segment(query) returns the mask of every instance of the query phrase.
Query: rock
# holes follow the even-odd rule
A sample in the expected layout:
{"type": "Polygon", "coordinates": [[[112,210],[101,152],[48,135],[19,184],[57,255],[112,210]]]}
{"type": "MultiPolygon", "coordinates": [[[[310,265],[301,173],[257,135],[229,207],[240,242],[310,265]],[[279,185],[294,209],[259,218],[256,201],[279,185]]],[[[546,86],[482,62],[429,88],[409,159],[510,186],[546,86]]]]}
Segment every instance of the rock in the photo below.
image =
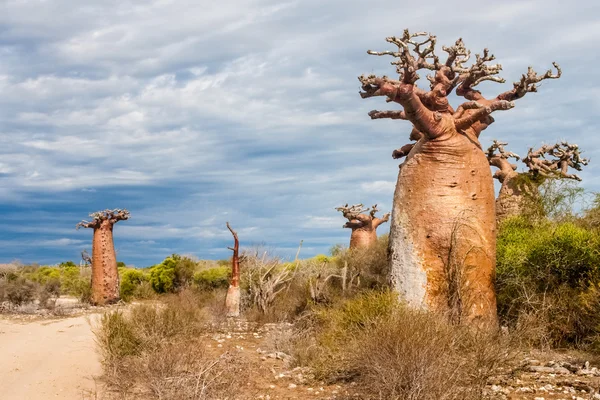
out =
{"type": "Polygon", "coordinates": [[[557,366],[553,367],[549,366],[529,366],[528,369],[531,372],[541,373],[554,374],[560,374],[564,375],[571,374],[571,372],[567,369],[563,367],[557,366]]]}
{"type": "Polygon", "coordinates": [[[292,383],[291,382],[288,386],[289,389],[294,389],[298,386],[296,384],[292,383]]]}

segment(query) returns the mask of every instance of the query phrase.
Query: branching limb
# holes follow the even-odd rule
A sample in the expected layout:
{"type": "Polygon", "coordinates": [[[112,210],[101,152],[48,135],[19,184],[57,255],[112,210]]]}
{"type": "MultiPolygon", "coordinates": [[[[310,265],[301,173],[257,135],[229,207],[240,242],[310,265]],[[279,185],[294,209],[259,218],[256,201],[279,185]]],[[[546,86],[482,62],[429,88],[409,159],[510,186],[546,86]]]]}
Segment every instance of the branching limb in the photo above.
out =
{"type": "Polygon", "coordinates": [[[96,228],[100,226],[103,221],[108,220],[112,224],[122,220],[128,220],[130,217],[130,212],[125,209],[108,209],[104,210],[89,214],[89,216],[92,217],[92,221],[87,221],[83,220],[76,225],[76,229],[82,228],[96,228]]]}
{"type": "Polygon", "coordinates": [[[501,100],[490,103],[487,107],[476,102],[471,102],[462,109],[465,110],[476,110],[469,113],[462,113],[460,118],[455,119],[455,125],[457,130],[463,130],[469,127],[475,123],[490,115],[493,112],[499,110],[508,110],[514,107],[514,103],[504,100],[501,100]]]}
{"type": "Polygon", "coordinates": [[[382,218],[374,218],[373,220],[373,224],[374,228],[376,228],[382,224],[389,221],[389,220],[391,213],[389,212],[382,216],[382,218]]]}
{"type": "Polygon", "coordinates": [[[385,111],[372,110],[368,114],[371,118],[372,119],[385,119],[383,118],[396,119],[407,120],[406,113],[403,111],[397,111],[393,110],[385,111]]]}
{"type": "Polygon", "coordinates": [[[395,159],[399,159],[407,156],[415,145],[414,143],[410,143],[405,145],[400,148],[393,151],[392,154],[392,158],[395,159]]]}
{"type": "Polygon", "coordinates": [[[509,143],[494,140],[492,145],[487,150],[487,157],[491,166],[498,168],[493,177],[503,183],[504,183],[508,177],[517,175],[516,171],[517,165],[509,162],[508,159],[513,158],[519,160],[519,156],[514,153],[505,151],[504,146],[509,143]]]}
{"type": "Polygon", "coordinates": [[[528,68],[528,72],[522,75],[520,81],[514,83],[514,88],[511,90],[501,94],[496,98],[503,100],[515,100],[521,98],[530,92],[537,92],[537,84],[546,79],[557,79],[561,77],[562,71],[559,65],[553,61],[553,65],[558,72],[554,75],[550,69],[544,74],[540,76],[535,72],[531,66],[528,68]]]}

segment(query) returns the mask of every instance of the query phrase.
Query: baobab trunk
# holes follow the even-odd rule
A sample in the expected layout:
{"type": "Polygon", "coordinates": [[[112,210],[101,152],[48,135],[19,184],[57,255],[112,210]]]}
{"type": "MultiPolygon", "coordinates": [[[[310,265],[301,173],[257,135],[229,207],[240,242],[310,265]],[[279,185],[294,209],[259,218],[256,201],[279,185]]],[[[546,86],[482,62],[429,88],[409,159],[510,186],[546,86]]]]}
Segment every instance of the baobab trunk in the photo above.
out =
{"type": "Polygon", "coordinates": [[[91,303],[97,305],[103,305],[113,303],[119,300],[119,279],[116,256],[114,248],[113,235],[113,227],[116,222],[129,219],[130,215],[127,210],[115,209],[117,210],[106,210],[94,213],[89,215],[93,218],[91,222],[85,221],[80,222],[77,227],[93,228],[92,259],[91,303]]]}
{"type": "Polygon", "coordinates": [[[479,143],[479,134],[493,122],[492,112],[514,108],[513,101],[536,89],[536,84],[544,79],[559,77],[561,71],[557,65],[558,74],[552,75],[551,70],[540,77],[530,68],[513,89],[487,100],[474,87],[484,81],[505,82],[497,76],[502,66],[487,64],[495,58],[485,49],[470,67],[464,65],[471,57],[460,38],[453,46],[442,48],[449,55],[444,63],[435,53],[436,37],[425,33],[410,34],[406,29],[401,37],[387,37],[387,41],[397,46],[397,51],[367,52],[372,55],[393,57],[399,80],[372,75],[358,77],[362,85],[361,97],[386,96],[388,102],[401,104],[403,111],[373,111],[369,113],[372,119],[387,118],[411,121],[413,128],[409,138],[418,142],[401,147],[392,154],[394,158],[408,157],[400,168],[393,204],[390,239],[390,279],[393,286],[409,304],[447,314],[455,323],[464,321],[481,326],[493,326],[497,324],[494,284],[496,227],[493,181],[488,161],[479,143]],[[418,70],[433,71],[428,78],[431,90],[425,91],[417,87],[418,70]],[[447,96],[454,90],[467,100],[455,110],[450,106],[447,96]]]}
{"type": "Polygon", "coordinates": [[[94,228],[92,248],[92,278],[91,282],[92,288],[92,303],[102,305],[112,303],[119,299],[119,279],[116,256],[114,248],[113,235],[113,224],[108,220],[102,220],[98,228],[94,228]]]}
{"type": "Polygon", "coordinates": [[[347,205],[335,209],[341,211],[348,222],[342,227],[352,229],[349,248],[351,249],[368,248],[377,242],[377,228],[382,224],[389,220],[390,213],[385,214],[382,219],[374,216],[379,211],[376,204],[370,208],[363,209],[362,203],[351,206],[347,205]]]}
{"type": "Polygon", "coordinates": [[[230,226],[227,221],[227,226],[234,238],[234,247],[229,249],[233,251],[232,260],[232,276],[229,288],[228,289],[226,297],[226,311],[228,317],[238,317],[240,313],[240,301],[241,297],[240,284],[239,251],[239,242],[237,234],[230,226]]]}
{"type": "Polygon", "coordinates": [[[495,215],[493,182],[487,159],[479,147],[465,136],[455,133],[446,138],[419,141],[400,169],[394,199],[390,238],[391,282],[407,302],[414,305],[448,313],[489,322],[495,322],[496,304],[494,288],[495,254],[495,215]]]}

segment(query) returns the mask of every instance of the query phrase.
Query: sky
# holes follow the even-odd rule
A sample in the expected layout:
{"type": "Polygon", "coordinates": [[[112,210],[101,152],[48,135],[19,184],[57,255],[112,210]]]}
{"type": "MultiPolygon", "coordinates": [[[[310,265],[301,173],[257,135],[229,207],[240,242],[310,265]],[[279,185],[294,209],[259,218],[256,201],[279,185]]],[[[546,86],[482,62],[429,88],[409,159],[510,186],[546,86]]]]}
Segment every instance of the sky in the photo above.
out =
{"type": "MultiPolygon", "coordinates": [[[[390,211],[399,162],[391,158],[391,151],[407,143],[411,125],[407,121],[369,120],[369,110],[396,108],[381,98],[360,99],[358,76],[364,73],[395,74],[389,59],[366,55],[366,50],[392,50],[384,37],[402,34],[404,29],[430,32],[438,37],[438,51],[461,37],[474,54],[488,47],[502,65],[505,84],[486,82],[478,88],[491,97],[510,88],[530,64],[541,74],[556,60],[564,70],[561,79],[542,83],[538,92],[517,101],[514,110],[494,113],[495,123],[481,134],[484,148],[495,138],[510,142],[508,149],[524,155],[529,147],[566,139],[579,145],[592,162],[581,174],[586,190],[600,190],[599,123],[600,91],[597,55],[600,49],[600,2],[591,1],[430,1],[419,3],[401,1],[245,0],[206,1],[160,0],[82,2],[77,0],[0,0],[0,263],[14,260],[51,264],[67,260],[79,261],[81,249],[91,250],[91,229],[75,230],[76,223],[96,210],[127,207],[132,217],[114,226],[117,259],[139,267],[154,265],[172,253],[189,254],[205,260],[229,257],[232,238],[225,225],[228,220],[238,232],[242,247],[263,246],[283,257],[292,258],[303,239],[302,258],[328,252],[332,244],[348,244],[350,232],[335,207],[347,203],[378,204],[382,212],[390,211]]],[[[390,230],[387,223],[378,232],[390,230]]]]}

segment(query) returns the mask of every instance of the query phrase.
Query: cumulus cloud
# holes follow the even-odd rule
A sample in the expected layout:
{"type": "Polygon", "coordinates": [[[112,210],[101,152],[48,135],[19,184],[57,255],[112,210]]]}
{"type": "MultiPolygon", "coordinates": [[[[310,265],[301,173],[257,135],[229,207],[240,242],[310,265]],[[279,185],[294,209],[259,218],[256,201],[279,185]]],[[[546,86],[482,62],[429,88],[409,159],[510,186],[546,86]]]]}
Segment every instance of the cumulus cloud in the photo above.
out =
{"type": "MultiPolygon", "coordinates": [[[[0,209],[3,213],[0,262],[15,259],[53,263],[65,258],[77,258],[81,248],[88,245],[92,233],[74,232],[73,225],[90,212],[109,207],[128,207],[133,217],[115,227],[116,246],[123,260],[146,266],[175,251],[211,258],[227,256],[230,236],[224,225],[227,219],[238,228],[243,244],[264,242],[292,255],[300,239],[305,240],[304,255],[326,251],[333,244],[349,238],[333,208],[345,203],[377,204],[389,211],[399,163],[390,157],[391,151],[407,142],[410,128],[404,121],[371,121],[365,113],[374,108],[394,107],[379,100],[360,100],[356,76],[362,73],[392,74],[388,60],[367,56],[366,49],[388,49],[384,37],[401,33],[399,29],[429,30],[438,35],[438,44],[450,44],[460,36],[475,53],[488,46],[504,67],[505,89],[531,65],[542,72],[556,59],[565,70],[562,79],[541,85],[539,92],[518,101],[516,109],[495,116],[497,122],[483,134],[484,147],[495,137],[509,141],[514,152],[525,153],[528,147],[565,138],[579,143],[587,155],[597,159],[596,115],[600,107],[595,56],[588,46],[600,37],[600,27],[595,18],[600,6],[590,1],[578,8],[566,3],[548,7],[544,0],[512,1],[486,5],[470,0],[457,5],[436,0],[412,9],[393,1],[346,2],[250,0],[218,3],[155,0],[122,2],[113,0],[84,5],[73,0],[6,2],[0,15],[0,167],[0,209]]],[[[592,163],[582,174],[585,186],[595,189],[597,167],[592,163]]],[[[484,95],[500,92],[499,85],[483,84],[484,95]]]]}

